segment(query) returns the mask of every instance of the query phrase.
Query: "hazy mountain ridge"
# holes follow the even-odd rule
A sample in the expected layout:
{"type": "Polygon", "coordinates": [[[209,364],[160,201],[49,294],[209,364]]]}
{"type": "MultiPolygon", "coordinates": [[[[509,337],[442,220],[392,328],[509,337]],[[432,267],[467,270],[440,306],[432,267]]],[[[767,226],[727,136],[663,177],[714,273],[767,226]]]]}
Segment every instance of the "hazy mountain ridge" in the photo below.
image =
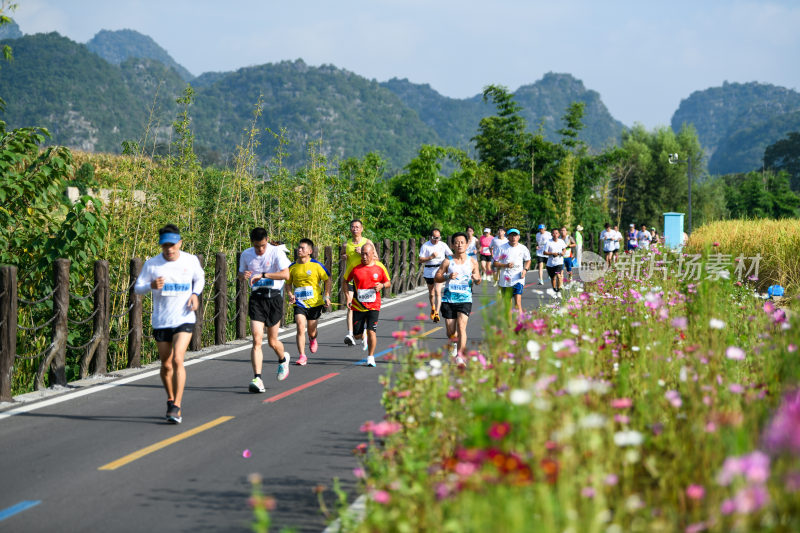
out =
{"type": "Polygon", "coordinates": [[[178,63],[159,45],[150,37],[129,29],[115,31],[101,30],[86,44],[89,50],[113,64],[119,65],[129,58],[153,59],[175,70],[184,81],[191,81],[194,77],[188,70],[178,63]]]}

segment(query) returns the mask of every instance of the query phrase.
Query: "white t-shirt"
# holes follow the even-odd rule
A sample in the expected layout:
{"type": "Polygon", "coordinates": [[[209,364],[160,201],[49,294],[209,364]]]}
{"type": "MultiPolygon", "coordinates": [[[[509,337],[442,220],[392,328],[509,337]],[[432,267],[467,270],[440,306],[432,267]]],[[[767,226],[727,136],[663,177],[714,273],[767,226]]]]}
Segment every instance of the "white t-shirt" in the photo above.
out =
{"type": "Polygon", "coordinates": [[[499,273],[499,286],[504,287],[510,287],[518,283],[524,283],[524,279],[522,273],[525,261],[531,261],[531,256],[527,247],[519,243],[515,247],[507,243],[500,247],[495,258],[496,261],[502,263],[509,263],[514,266],[501,269],[499,273]]]}
{"type": "Polygon", "coordinates": [[[501,239],[497,237],[494,237],[491,244],[493,258],[496,260],[497,259],[500,248],[508,243],[508,239],[505,237],[501,239]]]}
{"type": "Polygon", "coordinates": [[[427,278],[433,278],[439,266],[447,256],[452,256],[453,253],[446,243],[440,239],[435,245],[429,240],[424,243],[420,248],[419,257],[430,257],[435,254],[437,256],[423,263],[423,276],[427,278]]]}
{"type": "Polygon", "coordinates": [[[197,257],[181,250],[177,259],[173,261],[168,261],[160,254],[147,260],[143,266],[142,270],[136,281],[134,289],[137,294],[145,294],[152,290],[152,302],[153,306],[151,321],[153,329],[173,328],[185,324],[191,324],[196,322],[196,315],[187,305],[191,294],[200,294],[204,287],[204,272],[197,257]],[[163,276],[165,283],[162,289],[151,289],[151,282],[163,276]]]}
{"type": "Polygon", "coordinates": [[[639,247],[643,247],[648,248],[652,240],[652,235],[648,230],[643,231],[639,230],[637,234],[638,242],[639,247]]]}
{"type": "Polygon", "coordinates": [[[602,231],[600,235],[600,239],[603,245],[603,251],[608,252],[615,250],[615,244],[616,232],[612,229],[608,229],[602,231]]]}
{"type": "Polygon", "coordinates": [[[289,267],[291,263],[286,254],[280,247],[267,244],[265,252],[262,256],[257,255],[253,247],[247,249],[242,252],[239,263],[239,272],[242,273],[249,271],[253,273],[250,282],[251,290],[258,290],[264,288],[276,290],[281,290],[285,284],[285,280],[274,280],[261,277],[253,284],[252,279],[256,274],[267,273],[277,273],[289,267]]]}
{"type": "Polygon", "coordinates": [[[543,233],[536,233],[537,250],[537,256],[541,257],[545,257],[544,253],[545,245],[552,240],[552,233],[546,231],[543,233]]]}
{"type": "MultiPolygon", "coordinates": [[[[545,252],[554,252],[558,253],[562,252],[566,249],[566,245],[565,241],[559,238],[558,240],[552,240],[546,244],[545,252]]],[[[548,256],[547,266],[551,267],[556,266],[563,265],[563,256],[548,256]]]]}

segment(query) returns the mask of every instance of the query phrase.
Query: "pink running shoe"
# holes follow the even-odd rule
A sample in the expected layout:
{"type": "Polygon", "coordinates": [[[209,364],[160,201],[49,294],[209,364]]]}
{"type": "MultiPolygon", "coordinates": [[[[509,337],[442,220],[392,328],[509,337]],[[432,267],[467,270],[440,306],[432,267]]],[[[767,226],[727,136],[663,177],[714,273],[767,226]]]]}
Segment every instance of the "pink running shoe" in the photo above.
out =
{"type": "Polygon", "coordinates": [[[295,364],[297,365],[304,366],[307,364],[307,356],[306,358],[305,354],[301,354],[295,364]]]}
{"type": "Polygon", "coordinates": [[[310,352],[312,353],[316,353],[318,348],[318,343],[316,338],[310,340],[310,352]]]}

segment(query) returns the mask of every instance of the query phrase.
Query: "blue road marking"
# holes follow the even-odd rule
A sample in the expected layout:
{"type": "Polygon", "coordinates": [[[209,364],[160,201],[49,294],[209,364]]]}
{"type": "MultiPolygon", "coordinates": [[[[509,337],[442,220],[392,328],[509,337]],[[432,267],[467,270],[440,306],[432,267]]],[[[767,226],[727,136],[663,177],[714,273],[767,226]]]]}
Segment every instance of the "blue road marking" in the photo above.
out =
{"type": "Polygon", "coordinates": [[[0,521],[2,521],[21,512],[40,504],[42,501],[24,501],[19,503],[4,510],[0,511],[0,521]]]}

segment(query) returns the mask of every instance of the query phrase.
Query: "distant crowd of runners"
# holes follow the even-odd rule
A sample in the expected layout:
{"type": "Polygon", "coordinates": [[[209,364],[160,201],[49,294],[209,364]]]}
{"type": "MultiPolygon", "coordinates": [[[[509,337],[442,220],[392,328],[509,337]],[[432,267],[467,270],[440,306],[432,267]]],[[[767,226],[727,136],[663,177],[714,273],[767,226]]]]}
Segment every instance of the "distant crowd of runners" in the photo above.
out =
{"type": "MultiPolygon", "coordinates": [[[[296,326],[297,365],[307,365],[306,335],[310,354],[318,352],[317,324],[324,308],[331,305],[331,275],[324,265],[313,258],[314,242],[302,238],[295,249],[295,262],[290,261],[285,245],[270,242],[266,229],[257,226],[249,234],[251,246],[240,255],[238,274],[250,287],[248,310],[252,335],[251,360],[253,376],[247,387],[253,394],[266,392],[262,376],[264,336],[277,358],[277,380],[284,381],[290,373],[290,357],[278,337],[285,295],[293,306],[296,326]]],[[[444,317],[452,361],[460,367],[466,366],[467,323],[472,310],[473,286],[491,281],[513,310],[523,313],[521,298],[532,259],[529,249],[520,242],[520,230],[499,228],[495,236],[489,227],[477,238],[471,226],[464,231],[451,236],[451,247],[442,239],[440,230],[434,228],[418,254],[429,295],[431,321],[438,322],[444,317]]],[[[161,364],[161,379],[167,395],[166,421],[177,424],[182,422],[181,404],[186,380],[184,361],[196,320],[195,312],[205,283],[203,270],[197,257],[181,250],[182,240],[178,226],[168,224],[159,230],[159,243],[162,253],[147,260],[135,284],[136,294],[152,293],[152,326],[161,364]]],[[[375,353],[382,290],[392,286],[388,269],[378,260],[374,244],[363,236],[363,223],[353,219],[345,249],[346,269],[344,273],[347,314],[347,331],[343,343],[354,347],[358,342],[367,354],[366,366],[375,367],[375,353]]],[[[555,295],[559,298],[564,282],[571,283],[573,268],[580,265],[583,247],[582,226],[578,225],[573,236],[565,226],[549,231],[541,224],[536,235],[536,257],[539,286],[544,284],[543,273],[546,268],[555,295]]],[[[614,261],[622,235],[608,224],[600,236],[608,261],[614,261]]],[[[631,225],[627,246],[647,246],[658,237],[643,227],[638,231],[631,225]]]]}

